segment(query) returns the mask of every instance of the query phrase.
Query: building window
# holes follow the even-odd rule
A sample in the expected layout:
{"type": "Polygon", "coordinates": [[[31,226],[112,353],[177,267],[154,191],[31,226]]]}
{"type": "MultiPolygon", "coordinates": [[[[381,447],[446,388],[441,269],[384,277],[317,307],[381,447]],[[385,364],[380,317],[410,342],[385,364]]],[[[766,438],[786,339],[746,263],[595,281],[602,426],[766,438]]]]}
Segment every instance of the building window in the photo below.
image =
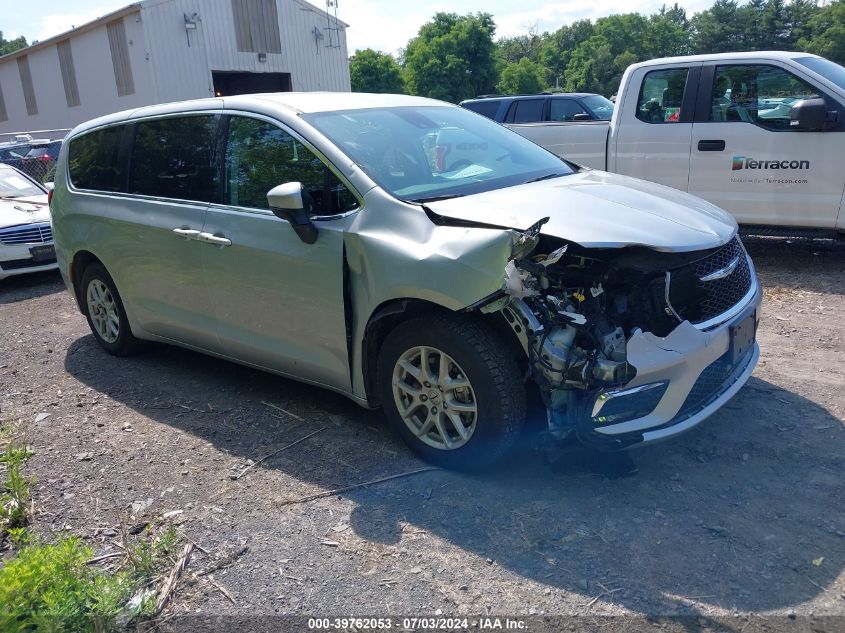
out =
{"type": "Polygon", "coordinates": [[[38,115],[37,103],[35,95],[31,72],[28,60],[28,56],[24,55],[17,59],[18,68],[28,115],[38,115]]]}
{"type": "Polygon", "coordinates": [[[70,40],[68,39],[60,42],[56,45],[59,61],[66,99],[68,107],[80,106],[80,100],[70,40]]]}
{"type": "Polygon", "coordinates": [[[8,121],[8,116],[3,95],[2,88],[2,84],[0,84],[0,121],[8,121]]]}
{"type": "Polygon", "coordinates": [[[107,31],[118,96],[133,95],[135,91],[124,22],[121,18],[107,24],[107,31]]]}
{"type": "Polygon", "coordinates": [[[238,52],[282,53],[279,28],[279,21],[276,0],[231,0],[237,48],[238,52]]]}

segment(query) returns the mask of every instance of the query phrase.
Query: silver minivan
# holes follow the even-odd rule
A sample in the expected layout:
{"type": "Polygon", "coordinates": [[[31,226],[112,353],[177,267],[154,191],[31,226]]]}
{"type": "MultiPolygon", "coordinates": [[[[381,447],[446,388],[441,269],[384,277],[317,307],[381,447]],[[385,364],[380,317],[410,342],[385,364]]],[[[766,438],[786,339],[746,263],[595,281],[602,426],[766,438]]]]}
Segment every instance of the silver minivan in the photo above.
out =
{"type": "Polygon", "coordinates": [[[761,289],[732,217],[705,201],[667,187],[574,166],[480,115],[438,101],[398,95],[287,93],[230,97],[148,107],[100,118],[75,128],[59,156],[52,207],[58,262],[64,279],[102,348],[115,355],[129,355],[145,340],[171,343],[335,390],[368,407],[381,407],[404,440],[424,458],[452,468],[477,468],[505,454],[525,424],[529,399],[542,400],[548,443],[573,438],[603,449],[618,449],[660,440],[692,427],[721,407],[748,379],[760,354],[755,340],[761,289]]]}

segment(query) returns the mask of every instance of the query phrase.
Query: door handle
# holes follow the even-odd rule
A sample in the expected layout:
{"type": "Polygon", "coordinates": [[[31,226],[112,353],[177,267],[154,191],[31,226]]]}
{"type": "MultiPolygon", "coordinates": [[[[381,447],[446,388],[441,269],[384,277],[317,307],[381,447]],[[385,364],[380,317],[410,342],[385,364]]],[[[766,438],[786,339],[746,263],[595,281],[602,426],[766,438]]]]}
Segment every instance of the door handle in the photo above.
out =
{"type": "Polygon", "coordinates": [[[198,239],[201,233],[199,230],[197,230],[186,228],[176,228],[172,230],[176,234],[186,239],[198,239]]]}
{"type": "Polygon", "coordinates": [[[726,146],[725,140],[700,140],[698,143],[698,151],[724,151],[726,146]]]}
{"type": "Polygon", "coordinates": [[[232,245],[232,243],[230,239],[220,236],[214,235],[210,233],[204,232],[199,232],[198,237],[200,241],[223,247],[232,245]]]}

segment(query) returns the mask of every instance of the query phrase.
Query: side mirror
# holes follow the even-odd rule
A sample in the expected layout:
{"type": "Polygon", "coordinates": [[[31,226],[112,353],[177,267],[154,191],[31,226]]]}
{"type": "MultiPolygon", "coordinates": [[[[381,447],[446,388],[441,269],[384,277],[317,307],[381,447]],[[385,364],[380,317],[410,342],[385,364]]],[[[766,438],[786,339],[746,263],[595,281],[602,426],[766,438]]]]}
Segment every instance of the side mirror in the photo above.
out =
{"type": "Polygon", "coordinates": [[[591,120],[591,116],[587,113],[576,113],[575,115],[574,113],[572,120],[575,121],[587,121],[591,120]]]}
{"type": "Polygon", "coordinates": [[[276,186],[267,193],[268,203],[273,214],[289,223],[300,239],[305,243],[312,244],[316,241],[318,232],[310,217],[313,207],[313,199],[300,182],[290,182],[276,186]]]}
{"type": "Polygon", "coordinates": [[[821,98],[814,98],[801,100],[795,103],[790,110],[790,128],[811,131],[822,131],[828,128],[828,123],[836,123],[838,116],[838,112],[832,111],[828,111],[826,101],[821,98]]]}

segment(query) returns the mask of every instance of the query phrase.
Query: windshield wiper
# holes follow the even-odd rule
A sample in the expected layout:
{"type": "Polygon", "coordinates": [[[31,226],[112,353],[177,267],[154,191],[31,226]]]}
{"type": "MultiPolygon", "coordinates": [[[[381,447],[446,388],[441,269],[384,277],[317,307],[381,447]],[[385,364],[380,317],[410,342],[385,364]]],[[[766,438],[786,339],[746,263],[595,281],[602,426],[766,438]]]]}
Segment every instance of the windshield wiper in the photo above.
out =
{"type": "Polygon", "coordinates": [[[544,175],[524,182],[523,184],[527,184],[564,176],[569,174],[563,173],[554,172],[554,173],[544,175]]]}
{"type": "Polygon", "coordinates": [[[410,199],[409,202],[423,203],[432,202],[451,199],[465,196],[466,194],[457,193],[455,194],[445,194],[434,196],[419,198],[410,199]]]}

